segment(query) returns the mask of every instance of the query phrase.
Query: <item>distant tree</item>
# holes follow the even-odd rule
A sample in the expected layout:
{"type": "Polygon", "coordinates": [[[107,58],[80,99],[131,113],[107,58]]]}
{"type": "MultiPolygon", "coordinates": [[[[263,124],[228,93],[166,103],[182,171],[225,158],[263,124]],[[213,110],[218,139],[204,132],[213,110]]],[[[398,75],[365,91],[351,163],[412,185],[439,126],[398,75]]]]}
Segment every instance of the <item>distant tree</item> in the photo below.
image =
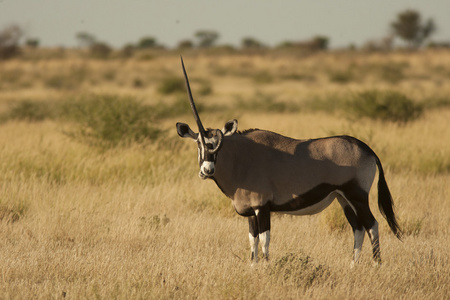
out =
{"type": "Polygon", "coordinates": [[[200,30],[195,33],[195,36],[198,40],[198,46],[203,48],[207,48],[213,46],[219,37],[219,35],[216,31],[208,30],[200,30]]]}
{"type": "Polygon", "coordinates": [[[390,34],[382,38],[376,39],[372,39],[364,43],[364,44],[361,49],[365,51],[371,52],[384,51],[384,52],[392,50],[393,46],[394,34],[390,34]]]}
{"type": "Polygon", "coordinates": [[[112,48],[107,44],[102,42],[96,42],[90,46],[89,49],[90,52],[93,57],[97,58],[104,59],[108,58],[111,52],[112,52],[112,48]]]}
{"type": "Polygon", "coordinates": [[[7,59],[15,56],[19,54],[20,52],[19,44],[20,40],[23,36],[24,32],[20,26],[16,25],[11,25],[0,31],[0,59],[7,59]]]}
{"type": "Polygon", "coordinates": [[[420,47],[426,39],[430,37],[436,30],[436,27],[433,19],[429,19],[424,23],[422,22],[420,13],[415,10],[407,10],[402,12],[397,15],[397,20],[391,23],[391,28],[394,34],[408,43],[410,48],[416,49],[420,47]]]}
{"type": "Polygon", "coordinates": [[[288,41],[284,41],[277,45],[276,48],[281,49],[286,49],[293,48],[294,46],[294,42],[290,41],[286,40],[288,41]]]}
{"type": "Polygon", "coordinates": [[[318,35],[313,38],[312,37],[311,43],[313,47],[317,50],[324,50],[328,49],[329,39],[328,37],[318,35]]]}
{"type": "Polygon", "coordinates": [[[194,45],[192,41],[190,40],[183,40],[179,42],[177,48],[180,49],[190,49],[194,47],[194,45]]]}
{"type": "Polygon", "coordinates": [[[241,43],[241,47],[244,49],[257,49],[264,48],[264,46],[262,43],[255,39],[250,37],[246,37],[242,39],[241,43]]]}
{"type": "Polygon", "coordinates": [[[144,37],[142,38],[141,38],[137,46],[138,48],[143,49],[149,48],[153,48],[157,46],[157,43],[156,38],[152,37],[144,37]]]}
{"type": "Polygon", "coordinates": [[[127,58],[132,57],[134,53],[136,48],[135,45],[131,44],[127,44],[120,50],[119,54],[124,58],[127,58]]]}
{"type": "Polygon", "coordinates": [[[81,47],[90,47],[97,42],[97,40],[95,36],[89,33],[85,32],[80,32],[76,34],[76,39],[77,39],[80,46],[81,47]]]}
{"type": "Polygon", "coordinates": [[[37,48],[39,45],[39,40],[36,38],[28,38],[25,42],[26,45],[31,48],[37,48]]]}

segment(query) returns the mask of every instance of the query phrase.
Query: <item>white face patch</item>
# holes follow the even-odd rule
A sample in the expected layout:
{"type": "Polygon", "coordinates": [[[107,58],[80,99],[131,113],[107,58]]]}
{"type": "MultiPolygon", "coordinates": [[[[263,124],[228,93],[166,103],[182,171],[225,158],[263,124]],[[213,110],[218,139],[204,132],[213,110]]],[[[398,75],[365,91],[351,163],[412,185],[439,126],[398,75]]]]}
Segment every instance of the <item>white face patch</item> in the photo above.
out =
{"type": "Polygon", "coordinates": [[[208,176],[212,176],[214,173],[215,169],[214,162],[206,161],[204,161],[201,166],[200,169],[203,174],[208,176]]]}

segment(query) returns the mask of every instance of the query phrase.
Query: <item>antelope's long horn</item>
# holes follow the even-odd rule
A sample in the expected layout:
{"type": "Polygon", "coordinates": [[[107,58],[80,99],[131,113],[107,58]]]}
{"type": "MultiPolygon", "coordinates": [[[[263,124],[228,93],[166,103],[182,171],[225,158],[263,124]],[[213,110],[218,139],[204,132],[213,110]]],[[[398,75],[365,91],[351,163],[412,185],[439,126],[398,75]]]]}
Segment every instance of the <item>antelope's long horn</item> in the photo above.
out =
{"type": "Polygon", "coordinates": [[[185,79],[186,86],[189,98],[190,104],[192,110],[199,129],[199,132],[202,138],[201,139],[203,143],[204,133],[205,135],[205,130],[202,124],[197,110],[194,102],[188,78],[182,57],[180,56],[184,75],[185,79]]]}

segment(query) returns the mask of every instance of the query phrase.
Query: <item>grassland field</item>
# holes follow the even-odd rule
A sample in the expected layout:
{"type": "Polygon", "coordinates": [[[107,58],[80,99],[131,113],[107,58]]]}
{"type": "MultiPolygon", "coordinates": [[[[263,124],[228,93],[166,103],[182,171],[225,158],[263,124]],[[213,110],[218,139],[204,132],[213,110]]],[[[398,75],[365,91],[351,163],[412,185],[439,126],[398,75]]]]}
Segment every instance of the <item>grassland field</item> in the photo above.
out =
{"type": "Polygon", "coordinates": [[[381,158],[404,237],[402,242],[396,239],[378,210],[376,184],[370,194],[372,211],[380,224],[382,266],[373,267],[368,239],[364,243],[361,262],[350,270],[354,234],[336,202],[319,215],[299,217],[273,214],[270,260],[251,267],[247,220],[234,212],[230,202],[212,181],[199,180],[196,144],[177,137],[175,122],[185,122],[195,128],[183,84],[179,54],[159,53],[128,58],[94,59],[76,51],[53,55],[56,50],[48,49],[41,57],[26,52],[22,57],[0,62],[0,299],[151,299],[184,298],[339,299],[450,299],[450,51],[434,51],[375,53],[322,53],[306,56],[267,53],[256,55],[237,54],[217,55],[186,52],[183,56],[203,122],[207,127],[220,128],[230,119],[239,119],[239,129],[262,128],[297,138],[311,138],[342,134],[353,135],[368,143],[381,158]],[[348,101],[366,95],[380,95],[395,97],[406,97],[418,115],[409,119],[382,118],[380,110],[364,116],[353,110],[348,101]]]}

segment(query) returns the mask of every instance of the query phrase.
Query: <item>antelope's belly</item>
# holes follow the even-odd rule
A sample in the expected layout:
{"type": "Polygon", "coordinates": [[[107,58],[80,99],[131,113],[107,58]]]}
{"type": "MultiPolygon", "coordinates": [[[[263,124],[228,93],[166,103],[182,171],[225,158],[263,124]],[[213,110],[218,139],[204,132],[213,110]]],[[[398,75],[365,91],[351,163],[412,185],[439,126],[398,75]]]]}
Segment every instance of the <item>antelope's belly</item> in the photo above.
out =
{"type": "MultiPolygon", "coordinates": [[[[302,205],[291,203],[287,204],[291,206],[291,210],[288,206],[287,208],[289,208],[285,210],[281,208],[280,209],[282,210],[273,210],[282,213],[296,215],[311,215],[319,213],[322,211],[332,203],[335,198],[334,192],[326,197],[313,204],[308,204],[302,205]]],[[[299,201],[294,199],[290,201],[299,201]]]]}
{"type": "Polygon", "coordinates": [[[280,201],[281,200],[276,201],[276,198],[271,204],[271,211],[273,211],[291,214],[300,215],[310,215],[319,213],[327,207],[332,203],[336,196],[336,186],[327,184],[322,184],[303,194],[299,195],[294,195],[290,200],[280,201]]]}

